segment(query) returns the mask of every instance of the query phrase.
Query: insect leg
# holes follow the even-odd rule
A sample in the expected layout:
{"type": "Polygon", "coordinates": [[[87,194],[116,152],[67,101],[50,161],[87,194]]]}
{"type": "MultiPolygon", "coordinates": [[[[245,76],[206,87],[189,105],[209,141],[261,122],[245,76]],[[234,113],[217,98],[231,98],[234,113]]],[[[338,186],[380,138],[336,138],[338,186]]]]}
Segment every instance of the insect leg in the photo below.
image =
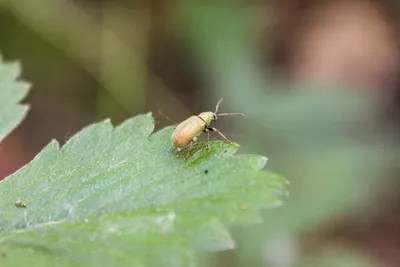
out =
{"type": "Polygon", "coordinates": [[[210,131],[209,128],[204,128],[203,132],[207,134],[206,149],[209,150],[210,149],[209,140],[210,135],[209,134],[210,131]]]}
{"type": "Polygon", "coordinates": [[[209,131],[207,131],[207,135],[206,148],[208,151],[210,148],[209,142],[209,138],[210,136],[209,131]]]}
{"type": "Polygon", "coordinates": [[[190,154],[190,149],[191,151],[192,147],[194,141],[192,139],[189,143],[188,151],[185,157],[185,160],[187,160],[190,154]]]}
{"type": "Polygon", "coordinates": [[[206,129],[210,130],[209,131],[215,132],[219,134],[225,141],[231,144],[235,144],[230,140],[218,130],[215,128],[211,127],[206,129]]]}

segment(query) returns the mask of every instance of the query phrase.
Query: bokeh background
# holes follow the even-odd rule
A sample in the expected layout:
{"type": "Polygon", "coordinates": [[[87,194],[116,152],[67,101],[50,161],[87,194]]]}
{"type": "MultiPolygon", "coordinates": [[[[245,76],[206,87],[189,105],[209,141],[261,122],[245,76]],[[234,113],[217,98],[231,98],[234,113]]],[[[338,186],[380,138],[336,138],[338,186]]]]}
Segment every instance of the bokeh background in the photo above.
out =
{"type": "Polygon", "coordinates": [[[400,98],[399,1],[339,0],[250,0],[246,1],[148,0],[125,1],[105,0],[0,0],[0,52],[5,60],[20,60],[23,68],[22,78],[32,83],[32,90],[25,101],[31,108],[26,119],[2,144],[0,152],[0,178],[4,178],[28,162],[53,138],[62,143],[88,124],[110,117],[115,125],[136,114],[152,111],[157,120],[157,130],[172,123],[158,114],[159,110],[177,122],[204,110],[213,110],[219,97],[225,98],[220,108],[224,112],[244,112],[245,118],[221,118],[215,126],[241,146],[239,153],[257,153],[269,157],[268,169],[284,175],[291,183],[281,208],[263,212],[264,222],[249,226],[231,225],[238,249],[200,257],[211,261],[211,266],[267,266],[276,267],[309,266],[400,266],[400,183],[399,110],[400,98]]]}

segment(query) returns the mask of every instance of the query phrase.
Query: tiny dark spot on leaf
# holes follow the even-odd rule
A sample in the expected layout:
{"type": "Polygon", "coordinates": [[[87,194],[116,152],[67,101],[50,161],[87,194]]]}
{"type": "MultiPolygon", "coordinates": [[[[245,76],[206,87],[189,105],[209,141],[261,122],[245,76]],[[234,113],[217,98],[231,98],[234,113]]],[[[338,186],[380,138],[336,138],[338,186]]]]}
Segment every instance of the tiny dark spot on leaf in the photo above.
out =
{"type": "Polygon", "coordinates": [[[227,150],[224,150],[224,153],[227,153],[227,150]]]}
{"type": "Polygon", "coordinates": [[[207,169],[203,172],[206,174],[208,174],[208,170],[207,169]]]}

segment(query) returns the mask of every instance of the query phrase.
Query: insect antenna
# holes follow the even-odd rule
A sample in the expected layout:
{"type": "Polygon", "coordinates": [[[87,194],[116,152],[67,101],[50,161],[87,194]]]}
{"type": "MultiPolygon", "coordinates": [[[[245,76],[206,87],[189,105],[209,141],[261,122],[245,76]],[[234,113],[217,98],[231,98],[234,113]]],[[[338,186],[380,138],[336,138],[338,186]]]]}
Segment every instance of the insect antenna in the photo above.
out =
{"type": "Polygon", "coordinates": [[[178,124],[178,123],[171,119],[167,116],[160,111],[162,110],[159,110],[159,114],[164,117],[164,118],[168,120],[174,124],[178,124]]]}
{"type": "Polygon", "coordinates": [[[246,116],[242,113],[221,113],[217,114],[218,118],[220,116],[246,116]]]}
{"type": "Polygon", "coordinates": [[[216,109],[214,113],[217,113],[221,102],[223,101],[222,97],[218,102],[216,106],[216,109]]]}

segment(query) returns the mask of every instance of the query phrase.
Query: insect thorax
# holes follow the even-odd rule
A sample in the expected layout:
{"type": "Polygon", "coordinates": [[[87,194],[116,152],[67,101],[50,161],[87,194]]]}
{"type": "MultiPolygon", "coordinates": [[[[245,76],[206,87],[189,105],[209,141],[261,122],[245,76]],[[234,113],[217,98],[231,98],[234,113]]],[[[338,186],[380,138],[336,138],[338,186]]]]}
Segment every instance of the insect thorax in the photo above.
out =
{"type": "Polygon", "coordinates": [[[214,112],[208,111],[210,112],[203,112],[198,115],[200,118],[204,120],[207,126],[213,121],[216,116],[214,112]]]}

